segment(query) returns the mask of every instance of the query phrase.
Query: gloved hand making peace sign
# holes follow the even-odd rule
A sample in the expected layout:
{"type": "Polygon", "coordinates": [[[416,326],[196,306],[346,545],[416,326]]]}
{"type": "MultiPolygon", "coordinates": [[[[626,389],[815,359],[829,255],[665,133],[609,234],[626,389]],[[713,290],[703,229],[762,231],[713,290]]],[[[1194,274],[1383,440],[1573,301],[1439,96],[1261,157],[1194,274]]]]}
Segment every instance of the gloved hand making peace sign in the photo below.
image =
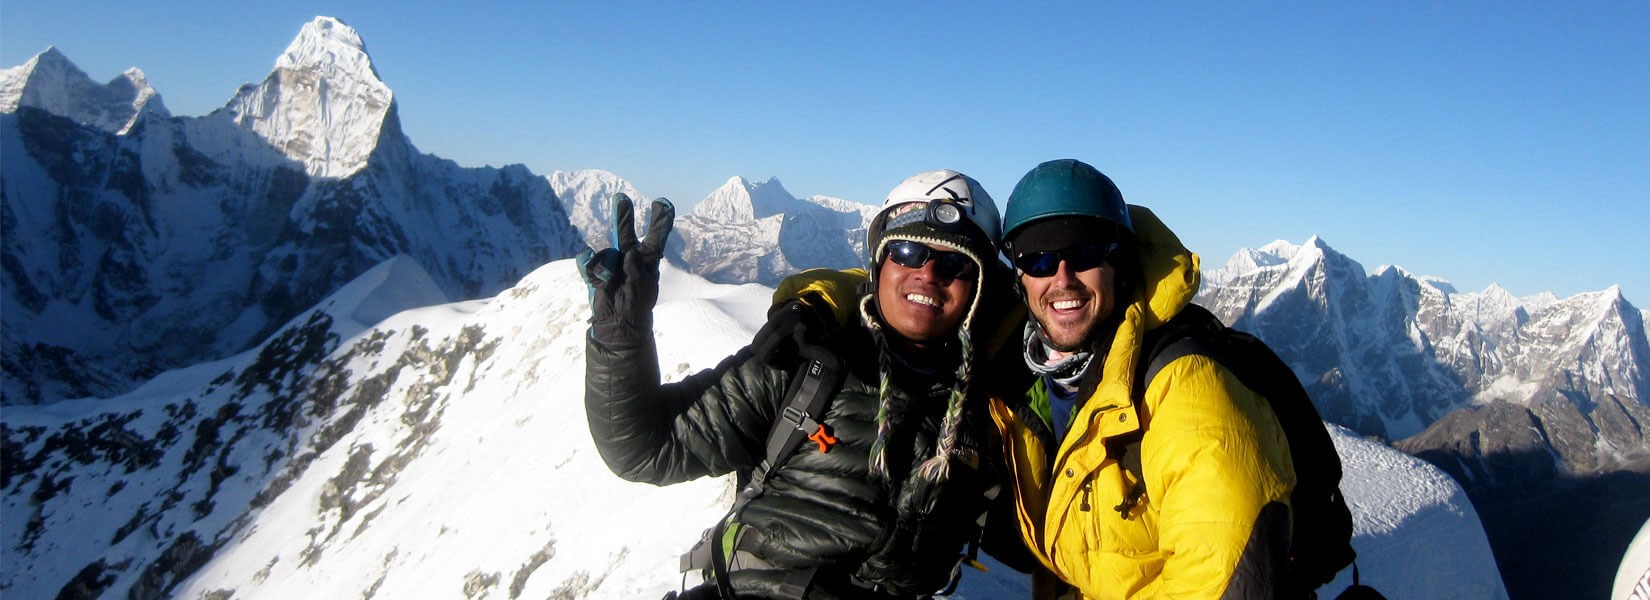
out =
{"type": "Polygon", "coordinates": [[[659,265],[667,239],[673,228],[674,206],[664,198],[654,200],[650,208],[645,238],[639,242],[635,231],[632,200],[622,192],[613,197],[611,222],[614,247],[597,251],[587,248],[580,252],[576,261],[581,275],[589,288],[592,314],[590,334],[596,339],[606,341],[633,341],[640,336],[652,337],[651,314],[659,293],[659,265]]]}

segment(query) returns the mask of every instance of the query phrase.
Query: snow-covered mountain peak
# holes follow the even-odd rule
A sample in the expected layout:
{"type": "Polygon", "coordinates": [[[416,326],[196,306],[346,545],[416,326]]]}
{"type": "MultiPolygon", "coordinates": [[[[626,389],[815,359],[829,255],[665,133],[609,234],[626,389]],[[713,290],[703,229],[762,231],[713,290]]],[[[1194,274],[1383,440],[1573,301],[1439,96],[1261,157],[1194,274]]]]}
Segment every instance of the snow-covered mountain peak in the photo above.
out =
{"type": "Polygon", "coordinates": [[[691,213],[678,220],[681,244],[681,260],[695,273],[720,283],[757,281],[772,286],[788,275],[810,267],[843,268],[864,266],[864,229],[876,208],[827,197],[801,201],[787,191],[776,177],[757,183],[735,175],[697,205],[691,213]]]}
{"type": "Polygon", "coordinates": [[[1602,294],[1611,298],[1613,302],[1617,303],[1630,305],[1621,291],[1620,286],[1616,284],[1613,284],[1601,292],[1602,294]]]}
{"type": "Polygon", "coordinates": [[[1612,286],[1604,290],[1584,292],[1556,301],[1553,305],[1563,307],[1565,313],[1571,314],[1573,318],[1585,319],[1589,320],[1621,315],[1631,310],[1631,305],[1621,294],[1618,286],[1612,286]]]}
{"type": "Polygon", "coordinates": [[[1320,236],[1313,234],[1302,246],[1302,250],[1307,249],[1316,250],[1322,252],[1334,252],[1333,248],[1324,240],[1320,236]]]}
{"type": "Polygon", "coordinates": [[[1616,287],[1559,299],[1548,293],[1519,299],[1497,284],[1475,293],[1461,293],[1446,281],[1387,265],[1366,276],[1356,261],[1335,251],[1315,236],[1296,249],[1285,267],[1256,268],[1257,257],[1287,255],[1291,247],[1281,242],[1234,258],[1227,267],[1209,272],[1198,300],[1235,327],[1253,332],[1273,346],[1302,376],[1327,419],[1356,428],[1362,433],[1395,439],[1413,436],[1458,408],[1502,401],[1525,407],[1545,403],[1577,412],[1565,415],[1546,415],[1554,443],[1578,472],[1614,463],[1610,450],[1591,454],[1591,448],[1644,448],[1638,425],[1588,424],[1583,419],[1641,421],[1630,412],[1644,410],[1638,400],[1649,393],[1639,365],[1650,352],[1644,341],[1642,312],[1632,308],[1616,287]],[[1586,416],[1595,404],[1611,409],[1586,416]]]}
{"type": "Polygon", "coordinates": [[[247,128],[292,160],[302,163],[310,176],[340,178],[362,169],[377,146],[386,127],[397,131],[392,90],[379,79],[357,31],[331,17],[319,17],[308,23],[275,64],[274,70],[257,86],[243,86],[226,107],[237,125],[247,128]]]}
{"type": "Polygon", "coordinates": [[[1285,261],[1292,259],[1296,253],[1298,253],[1301,247],[1288,241],[1279,239],[1255,249],[1260,253],[1272,256],[1285,261]]]}
{"type": "Polygon", "coordinates": [[[708,219],[726,221],[748,221],[754,219],[754,202],[750,192],[751,184],[741,176],[733,176],[694,207],[693,213],[708,219]]]}
{"type": "Polygon", "coordinates": [[[1540,310],[1557,303],[1560,299],[1553,293],[1544,291],[1536,294],[1519,298],[1519,302],[1532,312],[1540,310]]]}
{"type": "Polygon", "coordinates": [[[772,177],[765,181],[748,185],[749,193],[755,202],[790,202],[795,200],[794,196],[789,193],[777,177],[772,177]]]}
{"type": "Polygon", "coordinates": [[[1262,247],[1260,251],[1277,257],[1291,264],[1293,268],[1298,269],[1302,267],[1328,262],[1338,262],[1342,260],[1350,260],[1333,248],[1319,236],[1314,235],[1298,246],[1280,240],[1262,247]]]}
{"type": "Polygon", "coordinates": [[[132,67],[106,84],[97,83],[52,45],[20,66],[0,70],[0,112],[13,113],[23,106],[37,108],[52,114],[117,134],[124,134],[144,112],[168,115],[159,95],[151,86],[141,70],[132,67]]]}
{"type": "MultiPolygon", "coordinates": [[[[1319,236],[1313,234],[1289,259],[1292,271],[1313,270],[1321,268],[1333,271],[1342,272],[1344,276],[1364,277],[1366,272],[1360,263],[1335,249],[1319,236]]],[[[1402,275],[1409,276],[1408,272],[1402,275]]]]}
{"type": "Polygon", "coordinates": [[[813,195],[805,200],[836,212],[861,214],[868,220],[880,211],[881,207],[852,201],[836,197],[823,195],[813,195]]]}
{"type": "Polygon", "coordinates": [[[627,180],[611,172],[598,169],[586,169],[571,172],[565,171],[557,171],[546,177],[558,192],[565,190],[581,192],[586,192],[601,189],[613,189],[627,193],[634,200],[639,202],[644,199],[627,180]]]}
{"type": "Polygon", "coordinates": [[[1487,297],[1505,297],[1516,301],[1516,297],[1508,290],[1497,283],[1492,282],[1480,293],[1487,297]]]}
{"type": "Polygon", "coordinates": [[[745,222],[767,217],[790,210],[794,210],[798,200],[787,191],[776,177],[763,182],[753,182],[735,175],[708,196],[695,207],[693,214],[704,219],[726,222],[745,222]]]}
{"type": "Polygon", "coordinates": [[[1626,320],[1628,314],[1638,312],[1637,308],[1622,294],[1619,285],[1612,285],[1606,289],[1595,292],[1578,294],[1577,298],[1583,299],[1587,306],[1599,317],[1615,320],[1626,320]]]}
{"type": "Polygon", "coordinates": [[[327,75],[344,75],[361,79],[378,80],[377,75],[361,37],[357,31],[335,18],[323,16],[318,16],[302,28],[299,34],[276,61],[275,69],[323,69],[332,70],[327,75]]]}
{"type": "Polygon", "coordinates": [[[1455,287],[1453,283],[1446,279],[1433,276],[1415,276],[1417,280],[1445,294],[1455,294],[1460,291],[1455,287]]]}
{"type": "Polygon", "coordinates": [[[61,53],[52,45],[22,64],[16,66],[0,69],[0,107],[7,112],[15,112],[21,97],[21,93],[28,77],[39,67],[40,63],[44,61],[49,63],[54,61],[53,57],[62,57],[61,53]]]}
{"type": "Polygon", "coordinates": [[[1415,282],[1436,293],[1448,296],[1459,294],[1460,290],[1449,280],[1437,276],[1416,274],[1398,265],[1384,264],[1372,270],[1369,275],[1371,279],[1378,280],[1405,281],[1415,282]]]}
{"type": "Polygon", "coordinates": [[[13,113],[22,105],[25,90],[29,87],[29,80],[37,75],[59,81],[70,79],[83,79],[90,84],[90,78],[69,60],[54,46],[49,46],[44,50],[21,65],[0,70],[0,112],[13,113]]]}
{"type": "MultiPolygon", "coordinates": [[[[1233,255],[1225,264],[1221,271],[1228,276],[1239,276],[1251,273],[1264,268],[1287,263],[1288,258],[1277,253],[1267,252],[1265,248],[1259,249],[1243,248],[1233,255]]],[[[1292,250],[1289,255],[1293,255],[1292,250]]]]}

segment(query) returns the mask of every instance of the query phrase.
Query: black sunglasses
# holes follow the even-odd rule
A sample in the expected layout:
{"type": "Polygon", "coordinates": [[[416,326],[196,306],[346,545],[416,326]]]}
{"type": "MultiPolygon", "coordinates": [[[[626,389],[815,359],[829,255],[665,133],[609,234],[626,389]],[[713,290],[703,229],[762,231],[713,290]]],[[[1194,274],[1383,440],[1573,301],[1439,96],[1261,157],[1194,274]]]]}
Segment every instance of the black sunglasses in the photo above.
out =
{"type": "Polygon", "coordinates": [[[1020,271],[1033,277],[1040,278],[1052,276],[1057,272],[1061,260],[1066,263],[1070,271],[1074,273],[1098,267],[1118,248],[1117,242],[1092,242],[1082,244],[1056,252],[1039,252],[1023,254],[1016,257],[1014,263],[1020,271]]]}
{"type": "Polygon", "coordinates": [[[931,259],[935,261],[934,273],[937,277],[949,280],[971,275],[975,265],[972,259],[966,255],[958,252],[936,250],[918,242],[907,240],[894,240],[887,245],[887,257],[897,264],[912,269],[919,269],[931,259]]]}

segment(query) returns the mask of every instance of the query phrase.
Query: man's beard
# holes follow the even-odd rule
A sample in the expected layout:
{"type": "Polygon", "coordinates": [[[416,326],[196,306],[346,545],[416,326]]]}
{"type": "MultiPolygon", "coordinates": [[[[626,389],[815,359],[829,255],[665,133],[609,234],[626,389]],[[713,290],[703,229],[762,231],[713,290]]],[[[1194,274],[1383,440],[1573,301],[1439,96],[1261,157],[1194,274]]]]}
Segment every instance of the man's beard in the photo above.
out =
{"type": "Polygon", "coordinates": [[[1034,315],[1043,339],[1050,349],[1063,353],[1071,353],[1083,350],[1093,333],[1101,325],[1101,317],[1094,317],[1074,326],[1052,327],[1045,320],[1043,315],[1034,315]]]}
{"type": "Polygon", "coordinates": [[[1066,354],[1087,351],[1094,351],[1098,347],[1109,348],[1111,339],[1115,333],[1123,312],[1119,307],[1114,307],[1109,315],[1101,315],[1078,324],[1056,329],[1049,328],[1040,315],[1033,314],[1033,319],[1037,324],[1043,343],[1050,349],[1066,354]]]}

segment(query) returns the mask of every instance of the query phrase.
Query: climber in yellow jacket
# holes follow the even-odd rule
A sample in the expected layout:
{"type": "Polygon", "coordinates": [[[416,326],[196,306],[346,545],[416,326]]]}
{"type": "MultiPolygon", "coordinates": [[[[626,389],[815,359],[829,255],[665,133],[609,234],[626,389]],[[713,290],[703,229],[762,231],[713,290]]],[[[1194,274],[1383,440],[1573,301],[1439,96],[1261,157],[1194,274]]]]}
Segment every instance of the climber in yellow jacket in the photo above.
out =
{"type": "Polygon", "coordinates": [[[991,412],[1003,435],[1017,489],[1020,525],[1033,554],[1065,584],[1038,581],[1037,596],[1054,597],[1072,585],[1086,598],[1199,597],[1276,597],[1289,594],[1285,577],[1290,522],[1287,504],[1295,479],[1285,434],[1264,398],[1245,387],[1225,367],[1202,355],[1183,356],[1164,366],[1150,382],[1137,382],[1144,341],[1150,332],[1187,308],[1199,285],[1198,259],[1148,209],[1126,205],[1114,184],[1091,166],[1072,159],[1039,164],[1017,184],[1005,208],[1004,252],[1015,265],[1021,294],[1032,317],[1025,327],[1025,356],[1038,381],[1023,398],[994,398],[991,412]],[[1125,462],[1137,459],[1143,495],[1125,462]]]}

